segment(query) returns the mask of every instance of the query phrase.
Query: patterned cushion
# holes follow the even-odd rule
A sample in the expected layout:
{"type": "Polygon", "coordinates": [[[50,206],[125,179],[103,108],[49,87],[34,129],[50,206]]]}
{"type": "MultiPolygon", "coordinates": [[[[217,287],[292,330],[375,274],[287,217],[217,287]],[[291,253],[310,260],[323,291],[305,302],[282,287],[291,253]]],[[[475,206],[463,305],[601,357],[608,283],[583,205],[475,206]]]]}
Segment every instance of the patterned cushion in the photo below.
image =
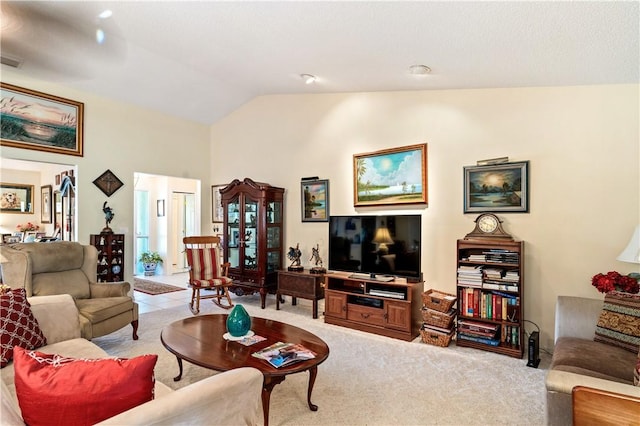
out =
{"type": "Polygon", "coordinates": [[[31,426],[44,425],[91,425],[114,416],[153,399],[155,381],[153,372],[157,359],[157,355],[145,355],[129,359],[106,358],[102,359],[78,359],[15,348],[14,359],[16,395],[25,423],[31,426]]]}
{"type": "Polygon", "coordinates": [[[199,248],[197,249],[186,249],[188,263],[190,266],[190,284],[199,287],[209,287],[222,285],[232,283],[231,279],[222,275],[219,263],[219,248],[199,248]]]}
{"type": "Polygon", "coordinates": [[[1,323],[0,338],[1,349],[0,358],[0,369],[9,364],[13,356],[13,350],[16,345],[27,349],[34,349],[46,345],[46,339],[41,330],[36,319],[33,315],[29,302],[27,300],[25,288],[19,288],[7,292],[0,296],[0,319],[1,323]]]}
{"type": "Polygon", "coordinates": [[[606,294],[603,307],[597,325],[594,340],[600,342],[617,346],[629,351],[636,352],[640,351],[640,294],[632,294],[614,291],[606,294]]]}

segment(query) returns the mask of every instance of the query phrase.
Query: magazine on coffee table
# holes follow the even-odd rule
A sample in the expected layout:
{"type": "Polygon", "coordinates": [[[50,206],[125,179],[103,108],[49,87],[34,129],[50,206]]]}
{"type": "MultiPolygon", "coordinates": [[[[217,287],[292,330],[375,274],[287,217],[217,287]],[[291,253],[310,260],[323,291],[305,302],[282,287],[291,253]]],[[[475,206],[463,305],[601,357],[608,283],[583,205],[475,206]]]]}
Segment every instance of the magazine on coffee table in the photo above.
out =
{"type": "Polygon", "coordinates": [[[315,358],[316,354],[312,351],[299,344],[278,342],[252,354],[255,357],[265,360],[275,367],[278,368],[298,362],[315,358]]]}

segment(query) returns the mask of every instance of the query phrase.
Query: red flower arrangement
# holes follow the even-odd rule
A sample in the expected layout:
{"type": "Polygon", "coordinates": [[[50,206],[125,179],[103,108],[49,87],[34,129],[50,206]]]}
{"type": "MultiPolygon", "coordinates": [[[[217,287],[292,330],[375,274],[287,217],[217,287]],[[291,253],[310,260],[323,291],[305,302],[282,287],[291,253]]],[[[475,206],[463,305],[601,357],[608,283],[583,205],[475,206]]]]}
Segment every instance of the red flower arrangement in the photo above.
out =
{"type": "Polygon", "coordinates": [[[39,230],[40,226],[32,223],[30,222],[25,223],[27,224],[18,224],[16,227],[19,232],[35,231],[39,230]]]}
{"type": "Polygon", "coordinates": [[[634,278],[629,276],[625,276],[615,271],[611,271],[606,274],[599,273],[592,277],[592,284],[599,292],[606,293],[613,291],[618,291],[635,294],[640,290],[639,282],[634,278]]]}

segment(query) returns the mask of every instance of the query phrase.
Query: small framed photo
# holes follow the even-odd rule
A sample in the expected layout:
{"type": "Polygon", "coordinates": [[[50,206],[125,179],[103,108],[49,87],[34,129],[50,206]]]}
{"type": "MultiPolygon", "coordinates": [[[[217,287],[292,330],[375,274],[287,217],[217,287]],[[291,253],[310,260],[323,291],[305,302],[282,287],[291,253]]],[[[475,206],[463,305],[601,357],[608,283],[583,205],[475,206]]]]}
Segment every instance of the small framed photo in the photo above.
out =
{"type": "Polygon", "coordinates": [[[41,187],[41,222],[47,224],[52,223],[52,216],[53,212],[52,205],[52,197],[53,191],[51,185],[46,185],[41,187]]]}
{"type": "Polygon", "coordinates": [[[327,222],[329,219],[329,180],[305,180],[301,182],[301,204],[302,222],[327,222]]]}
{"type": "Polygon", "coordinates": [[[37,237],[38,232],[34,231],[25,231],[24,234],[23,242],[27,242],[25,243],[31,242],[35,242],[37,237]]]}
{"type": "Polygon", "coordinates": [[[161,200],[157,200],[157,217],[164,217],[165,215],[165,200],[163,199],[159,199],[161,200]]]}
{"type": "Polygon", "coordinates": [[[529,161],[524,161],[485,166],[470,166],[464,167],[464,213],[487,212],[529,212],[529,161]]]}

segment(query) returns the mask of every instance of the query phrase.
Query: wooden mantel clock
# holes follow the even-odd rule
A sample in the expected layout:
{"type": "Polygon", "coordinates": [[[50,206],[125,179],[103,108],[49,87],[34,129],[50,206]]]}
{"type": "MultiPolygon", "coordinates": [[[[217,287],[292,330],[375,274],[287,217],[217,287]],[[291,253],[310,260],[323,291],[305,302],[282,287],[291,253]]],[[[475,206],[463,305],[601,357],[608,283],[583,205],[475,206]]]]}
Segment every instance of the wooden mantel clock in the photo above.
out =
{"type": "Polygon", "coordinates": [[[466,235],[465,239],[489,238],[494,239],[499,239],[508,241],[512,241],[514,240],[512,236],[504,231],[501,224],[502,222],[496,215],[489,213],[481,213],[475,220],[475,226],[474,230],[466,235]]]}

